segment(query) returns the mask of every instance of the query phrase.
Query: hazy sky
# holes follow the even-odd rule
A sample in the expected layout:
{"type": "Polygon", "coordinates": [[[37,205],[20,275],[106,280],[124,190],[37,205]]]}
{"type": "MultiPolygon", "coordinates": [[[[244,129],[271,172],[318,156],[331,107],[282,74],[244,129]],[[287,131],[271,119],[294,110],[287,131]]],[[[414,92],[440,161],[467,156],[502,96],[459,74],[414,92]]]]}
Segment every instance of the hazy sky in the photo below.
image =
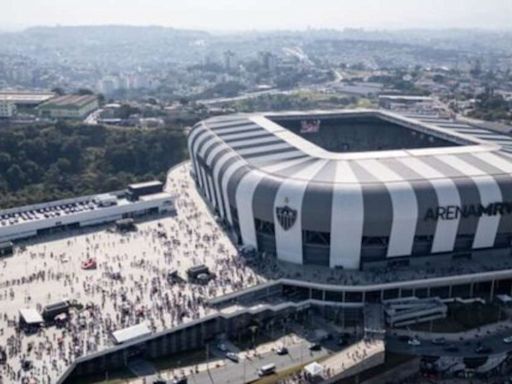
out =
{"type": "Polygon", "coordinates": [[[179,28],[218,30],[279,29],[331,28],[360,27],[373,29],[382,28],[474,28],[508,29],[512,28],[512,0],[0,0],[0,30],[37,25],[58,25],[121,24],[173,26],[179,28]]]}

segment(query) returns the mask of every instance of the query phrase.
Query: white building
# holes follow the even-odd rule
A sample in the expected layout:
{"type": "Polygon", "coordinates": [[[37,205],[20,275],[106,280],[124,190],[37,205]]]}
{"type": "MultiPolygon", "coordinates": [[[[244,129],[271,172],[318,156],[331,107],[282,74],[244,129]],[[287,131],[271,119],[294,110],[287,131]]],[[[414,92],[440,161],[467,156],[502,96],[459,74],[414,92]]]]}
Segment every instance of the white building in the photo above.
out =
{"type": "Polygon", "coordinates": [[[6,101],[1,101],[0,99],[0,118],[9,118],[13,117],[16,113],[16,106],[14,103],[6,101]]]}
{"type": "Polygon", "coordinates": [[[108,204],[104,204],[107,199],[107,194],[80,197],[4,210],[0,211],[0,242],[22,239],[69,229],[75,229],[114,222],[120,219],[131,217],[137,217],[146,215],[170,212],[174,211],[174,200],[172,195],[166,192],[144,193],[133,200],[128,200],[122,192],[108,194],[108,204]]]}

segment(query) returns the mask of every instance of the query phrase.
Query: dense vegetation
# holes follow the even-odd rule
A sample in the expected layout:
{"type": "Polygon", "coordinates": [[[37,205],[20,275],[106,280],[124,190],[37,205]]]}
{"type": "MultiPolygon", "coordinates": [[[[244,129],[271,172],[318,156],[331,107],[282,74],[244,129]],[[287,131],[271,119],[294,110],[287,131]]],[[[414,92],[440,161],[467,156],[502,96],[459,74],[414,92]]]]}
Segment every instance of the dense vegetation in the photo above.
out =
{"type": "Polygon", "coordinates": [[[12,127],[0,129],[0,208],[4,208],[80,195],[123,189],[129,182],[150,180],[156,178],[163,181],[169,167],[183,160],[186,155],[186,140],[182,129],[171,129],[165,128],[145,131],[132,129],[113,129],[97,126],[63,123],[45,127],[12,127]]]}
{"type": "Polygon", "coordinates": [[[495,93],[491,89],[477,95],[473,111],[469,115],[474,118],[491,121],[502,121],[506,123],[512,122],[512,102],[505,100],[503,96],[495,93]]]}

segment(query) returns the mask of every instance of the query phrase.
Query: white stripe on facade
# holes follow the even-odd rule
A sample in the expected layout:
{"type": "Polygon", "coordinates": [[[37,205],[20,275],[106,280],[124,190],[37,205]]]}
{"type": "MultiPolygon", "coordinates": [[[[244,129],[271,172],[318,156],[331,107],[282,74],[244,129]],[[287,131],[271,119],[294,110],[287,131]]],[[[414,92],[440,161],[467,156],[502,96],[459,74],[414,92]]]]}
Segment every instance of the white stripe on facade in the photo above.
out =
{"type": "Polygon", "coordinates": [[[303,259],[302,218],[302,206],[304,194],[308,183],[325,165],[328,162],[324,160],[319,160],[297,172],[289,178],[284,180],[277,191],[273,205],[273,210],[275,227],[276,247],[276,251],[278,259],[285,261],[301,264],[303,259]],[[297,211],[297,216],[296,221],[292,227],[285,231],[280,224],[276,214],[276,207],[288,206],[297,211]]]}
{"type": "Polygon", "coordinates": [[[297,165],[308,160],[303,158],[302,159],[298,159],[280,162],[266,167],[263,167],[259,170],[253,170],[244,175],[237,186],[236,195],[236,205],[238,210],[240,231],[244,245],[251,245],[257,248],[257,235],[254,220],[253,201],[256,188],[265,175],[265,172],[271,173],[297,165]]]}
{"type": "Polygon", "coordinates": [[[490,152],[482,152],[480,153],[476,153],[472,155],[476,157],[492,166],[499,169],[505,173],[512,173],[512,162],[508,161],[504,158],[496,155],[490,152]]]}
{"type": "Polygon", "coordinates": [[[362,190],[355,175],[346,161],[338,161],[336,164],[335,176],[334,180],[341,181],[342,179],[345,184],[335,183],[333,190],[332,210],[331,217],[330,267],[341,266],[348,269],[358,269],[360,265],[361,253],[361,244],[363,232],[364,216],[364,211],[362,190]]]}
{"type": "MultiPolygon", "coordinates": [[[[478,189],[480,197],[480,203],[485,206],[489,204],[502,201],[501,191],[494,178],[488,175],[485,171],[481,170],[461,159],[455,156],[448,155],[446,156],[440,156],[437,158],[472,179],[478,189]]],[[[493,247],[498,230],[500,219],[499,215],[491,216],[483,214],[479,219],[473,242],[473,248],[482,248],[493,247]]]]}
{"type": "MultiPolygon", "coordinates": [[[[460,197],[456,186],[452,180],[447,178],[440,172],[418,158],[410,157],[397,160],[429,181],[435,190],[439,207],[454,206],[460,206],[460,197]]],[[[457,218],[453,220],[445,220],[439,219],[437,222],[431,250],[432,253],[450,252],[454,249],[460,218],[457,218]]],[[[431,208],[436,209],[436,207],[431,208]]]]}
{"type": "Polygon", "coordinates": [[[393,214],[391,230],[388,246],[387,257],[391,257],[407,255],[411,254],[416,230],[418,211],[418,205],[414,191],[410,184],[397,174],[377,160],[370,159],[368,160],[362,160],[357,162],[376,178],[384,183],[390,195],[392,204],[393,214]]]}

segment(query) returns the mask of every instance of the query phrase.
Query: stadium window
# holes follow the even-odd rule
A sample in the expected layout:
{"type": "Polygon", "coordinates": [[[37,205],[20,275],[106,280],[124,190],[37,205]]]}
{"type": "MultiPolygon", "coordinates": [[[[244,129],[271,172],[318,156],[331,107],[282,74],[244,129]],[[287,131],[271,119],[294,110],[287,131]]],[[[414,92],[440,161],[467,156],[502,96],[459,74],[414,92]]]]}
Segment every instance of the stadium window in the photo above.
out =
{"type": "Polygon", "coordinates": [[[474,235],[457,235],[454,250],[458,251],[465,250],[471,250],[472,248],[473,241],[474,237],[474,235]]]}
{"type": "Polygon", "coordinates": [[[330,233],[328,232],[305,231],[304,231],[303,230],[303,235],[304,243],[309,244],[314,244],[330,246],[330,233]]]}
{"type": "Polygon", "coordinates": [[[362,245],[365,246],[385,246],[388,244],[389,238],[387,237],[370,237],[364,236],[362,239],[362,245]]]}
{"type": "Polygon", "coordinates": [[[255,226],[257,233],[265,234],[274,236],[275,234],[275,228],[274,223],[267,221],[261,220],[256,218],[255,221],[255,226]]]}

